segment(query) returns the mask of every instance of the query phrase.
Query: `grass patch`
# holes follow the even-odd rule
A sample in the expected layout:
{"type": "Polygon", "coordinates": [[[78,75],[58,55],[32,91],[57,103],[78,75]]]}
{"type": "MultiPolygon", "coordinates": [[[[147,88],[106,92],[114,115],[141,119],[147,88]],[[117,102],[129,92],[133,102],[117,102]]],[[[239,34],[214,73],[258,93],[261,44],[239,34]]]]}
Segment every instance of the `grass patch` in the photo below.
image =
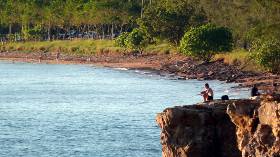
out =
{"type": "MultiPolygon", "coordinates": [[[[16,51],[24,53],[33,53],[48,52],[53,53],[60,52],[66,54],[76,55],[83,56],[91,55],[99,53],[116,53],[125,52],[127,51],[123,48],[116,46],[114,40],[84,40],[79,39],[75,40],[67,40],[45,41],[40,41],[18,42],[11,42],[0,45],[0,51],[16,51]]],[[[176,47],[172,46],[170,43],[166,42],[161,42],[163,43],[149,45],[144,51],[148,53],[166,53],[164,54],[174,53],[177,51],[176,47]]]]}
{"type": "Polygon", "coordinates": [[[110,40],[67,40],[61,41],[63,40],[58,40],[56,41],[40,41],[34,42],[36,41],[24,42],[11,42],[0,45],[0,50],[3,51],[17,51],[25,53],[48,52],[59,52],[67,54],[78,55],[89,55],[97,53],[105,50],[112,52],[118,52],[123,51],[123,48],[117,47],[115,46],[114,41],[110,40]]]}
{"type": "Polygon", "coordinates": [[[167,42],[163,42],[159,43],[150,45],[146,48],[145,49],[146,52],[156,53],[160,53],[169,54],[178,52],[176,47],[167,42]]]}
{"type": "Polygon", "coordinates": [[[260,72],[264,71],[255,61],[250,58],[250,56],[249,52],[243,49],[237,49],[230,52],[228,53],[216,54],[214,58],[215,60],[220,59],[224,59],[224,62],[230,65],[234,65],[239,67],[242,70],[249,71],[253,71],[260,72]]]}
{"type": "Polygon", "coordinates": [[[224,59],[224,62],[228,64],[234,65],[239,64],[243,64],[249,60],[249,52],[245,50],[235,50],[233,51],[228,53],[224,53],[215,55],[214,59],[222,59],[220,58],[224,59]]]}

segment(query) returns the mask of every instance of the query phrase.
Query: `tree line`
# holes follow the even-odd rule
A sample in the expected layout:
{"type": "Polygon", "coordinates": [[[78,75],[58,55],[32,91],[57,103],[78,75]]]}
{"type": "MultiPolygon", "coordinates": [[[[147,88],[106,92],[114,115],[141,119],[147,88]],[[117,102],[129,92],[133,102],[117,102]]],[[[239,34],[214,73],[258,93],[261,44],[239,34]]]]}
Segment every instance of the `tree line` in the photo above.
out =
{"type": "Polygon", "coordinates": [[[235,45],[247,48],[253,38],[268,36],[280,36],[280,2],[277,0],[220,0],[216,1],[210,0],[2,0],[0,3],[0,34],[13,38],[20,37],[26,40],[39,40],[46,39],[51,40],[65,35],[78,37],[85,35],[93,37],[110,38],[114,37],[122,32],[131,32],[133,28],[140,27],[144,29],[150,37],[159,40],[167,40],[174,44],[178,45],[185,32],[194,27],[209,23],[227,27],[232,30],[234,39],[235,45]],[[92,31],[92,34],[87,33],[92,31]]]}
{"type": "Polygon", "coordinates": [[[134,27],[135,27],[135,19],[141,16],[141,9],[143,4],[137,0],[2,0],[0,3],[0,34],[14,34],[18,33],[22,35],[27,39],[29,35],[35,34],[38,38],[42,36],[46,39],[51,39],[53,36],[63,32],[69,32],[73,30],[80,33],[93,31],[103,36],[110,35],[124,31],[128,31],[134,27]]]}

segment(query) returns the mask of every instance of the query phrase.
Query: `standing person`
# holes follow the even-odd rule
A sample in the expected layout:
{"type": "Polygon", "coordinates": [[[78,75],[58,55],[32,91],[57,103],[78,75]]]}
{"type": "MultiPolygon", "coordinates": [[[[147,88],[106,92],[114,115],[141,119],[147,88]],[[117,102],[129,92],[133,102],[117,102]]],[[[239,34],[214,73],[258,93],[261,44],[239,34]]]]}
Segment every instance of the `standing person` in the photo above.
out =
{"type": "Polygon", "coordinates": [[[40,64],[43,58],[42,54],[40,54],[39,58],[39,62],[40,64]]]}
{"type": "Polygon", "coordinates": [[[202,97],[203,95],[204,102],[210,101],[213,100],[214,95],[213,91],[210,87],[208,83],[206,83],[205,86],[205,90],[201,92],[202,97]]]}
{"type": "Polygon", "coordinates": [[[56,55],[56,60],[58,63],[60,56],[60,52],[57,52],[56,55]]]}

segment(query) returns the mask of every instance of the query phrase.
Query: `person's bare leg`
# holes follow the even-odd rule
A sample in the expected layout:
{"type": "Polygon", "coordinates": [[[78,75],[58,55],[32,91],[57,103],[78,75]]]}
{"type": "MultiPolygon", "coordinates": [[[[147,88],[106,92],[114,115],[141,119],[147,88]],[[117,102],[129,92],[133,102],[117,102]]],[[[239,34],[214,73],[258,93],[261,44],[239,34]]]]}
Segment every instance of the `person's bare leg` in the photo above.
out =
{"type": "Polygon", "coordinates": [[[204,102],[207,102],[207,99],[208,97],[206,93],[204,95],[203,93],[204,102]]]}

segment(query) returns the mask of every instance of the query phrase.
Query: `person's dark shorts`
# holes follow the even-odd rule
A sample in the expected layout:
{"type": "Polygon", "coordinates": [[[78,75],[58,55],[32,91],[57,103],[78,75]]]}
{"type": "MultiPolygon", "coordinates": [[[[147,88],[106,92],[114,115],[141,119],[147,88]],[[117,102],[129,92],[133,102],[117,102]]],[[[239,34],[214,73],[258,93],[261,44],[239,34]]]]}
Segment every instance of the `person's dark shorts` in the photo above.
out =
{"type": "Polygon", "coordinates": [[[213,96],[208,96],[208,100],[213,100],[213,96]]]}

